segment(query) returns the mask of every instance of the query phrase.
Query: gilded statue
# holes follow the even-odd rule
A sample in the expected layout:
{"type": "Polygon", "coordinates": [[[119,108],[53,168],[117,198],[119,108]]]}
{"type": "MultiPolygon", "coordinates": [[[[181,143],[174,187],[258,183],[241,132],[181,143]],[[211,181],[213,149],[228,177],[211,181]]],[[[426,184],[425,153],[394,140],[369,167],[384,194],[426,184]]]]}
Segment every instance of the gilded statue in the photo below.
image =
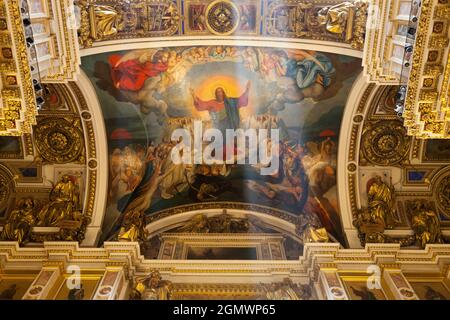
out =
{"type": "Polygon", "coordinates": [[[118,14],[117,10],[113,7],[105,5],[94,5],[93,8],[95,19],[95,27],[96,39],[101,39],[109,37],[116,35],[118,31],[116,27],[117,20],[118,14]]]}
{"type": "Polygon", "coordinates": [[[382,243],[393,240],[384,234],[384,229],[392,229],[398,222],[396,218],[395,205],[395,189],[383,182],[381,176],[377,175],[367,183],[367,188],[368,206],[358,210],[357,215],[353,221],[353,225],[357,228],[362,245],[369,243],[382,243]]]}
{"type": "Polygon", "coordinates": [[[10,213],[9,217],[0,234],[0,240],[7,240],[16,241],[20,244],[26,241],[30,233],[32,228],[36,223],[34,208],[35,210],[35,203],[32,198],[25,198],[19,200],[15,209],[10,213]]]}
{"type": "Polygon", "coordinates": [[[305,228],[301,234],[301,237],[303,241],[303,243],[322,242],[328,242],[330,241],[327,230],[323,227],[319,228],[314,226],[310,224],[308,224],[305,228]]]}
{"type": "Polygon", "coordinates": [[[368,190],[367,194],[368,198],[368,206],[367,210],[373,223],[378,223],[382,225],[386,229],[392,229],[398,222],[396,218],[395,205],[395,191],[393,187],[388,185],[382,180],[381,176],[377,175],[368,184],[368,190]]]}
{"type": "Polygon", "coordinates": [[[50,202],[43,207],[39,212],[37,217],[38,221],[37,225],[49,227],[58,226],[59,222],[66,220],[79,220],[80,213],[77,210],[80,205],[79,193],[78,186],[74,183],[69,175],[63,175],[57,184],[53,188],[50,193],[50,202]]]}
{"type": "Polygon", "coordinates": [[[417,200],[412,204],[411,221],[411,225],[415,235],[416,242],[423,248],[430,243],[443,243],[443,240],[440,227],[440,222],[436,212],[427,207],[427,205],[423,201],[417,200]]]}
{"type": "Polygon", "coordinates": [[[140,210],[130,210],[125,213],[123,222],[118,235],[118,240],[126,242],[126,241],[131,242],[140,241],[142,242],[146,240],[147,236],[147,231],[145,228],[146,224],[144,211],[140,210]]]}
{"type": "Polygon", "coordinates": [[[162,278],[159,272],[155,270],[151,272],[149,276],[147,276],[142,279],[136,279],[136,283],[130,295],[130,300],[170,300],[171,296],[172,286],[172,282],[166,280],[162,280],[162,278]]]}
{"type": "Polygon", "coordinates": [[[349,2],[344,2],[339,4],[332,6],[325,7],[319,10],[317,14],[317,19],[320,25],[324,26],[327,31],[334,34],[343,34],[346,30],[347,25],[349,18],[351,14],[351,10],[354,10],[354,5],[349,2]]]}

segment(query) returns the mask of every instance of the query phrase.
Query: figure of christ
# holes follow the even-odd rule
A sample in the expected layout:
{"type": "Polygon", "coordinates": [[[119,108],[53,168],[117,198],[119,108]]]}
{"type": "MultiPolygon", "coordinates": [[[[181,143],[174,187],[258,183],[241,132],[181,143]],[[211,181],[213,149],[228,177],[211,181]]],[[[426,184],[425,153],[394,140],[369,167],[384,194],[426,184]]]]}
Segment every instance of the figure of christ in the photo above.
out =
{"type": "Polygon", "coordinates": [[[219,129],[225,135],[225,129],[238,129],[240,126],[240,121],[239,108],[244,107],[248,105],[249,93],[251,82],[248,81],[244,92],[239,98],[231,98],[227,96],[223,88],[220,87],[215,90],[215,99],[207,101],[201,100],[191,88],[191,92],[196,110],[201,111],[208,111],[210,115],[214,128],[219,129]]]}

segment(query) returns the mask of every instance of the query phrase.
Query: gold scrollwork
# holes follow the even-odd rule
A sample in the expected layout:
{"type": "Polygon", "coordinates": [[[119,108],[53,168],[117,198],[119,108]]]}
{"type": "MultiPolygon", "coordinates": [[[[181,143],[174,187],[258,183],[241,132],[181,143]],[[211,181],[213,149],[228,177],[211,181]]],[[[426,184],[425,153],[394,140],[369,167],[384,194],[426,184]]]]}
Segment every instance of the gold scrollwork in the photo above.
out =
{"type": "Polygon", "coordinates": [[[44,160],[53,163],[84,162],[84,140],[80,122],[80,119],[70,119],[49,117],[39,121],[35,128],[34,133],[35,145],[41,156],[44,160]]]}
{"type": "Polygon", "coordinates": [[[361,152],[364,159],[361,159],[377,165],[393,165],[398,164],[407,157],[411,142],[409,137],[406,136],[406,131],[401,122],[393,120],[395,121],[383,121],[372,123],[368,123],[365,127],[362,138],[361,145],[361,152]]]}
{"type": "Polygon", "coordinates": [[[299,37],[320,40],[343,42],[348,43],[355,49],[362,49],[364,42],[364,38],[366,19],[367,3],[363,1],[343,2],[331,1],[327,1],[320,4],[312,1],[308,1],[299,3],[295,1],[277,1],[272,3],[267,7],[266,20],[266,32],[271,36],[299,37]]]}
{"type": "Polygon", "coordinates": [[[4,58],[6,53],[6,60],[0,61],[0,72],[10,77],[4,81],[0,81],[1,98],[3,101],[0,108],[0,135],[7,136],[19,136],[25,133],[30,133],[32,125],[35,124],[35,117],[37,113],[36,106],[36,102],[29,63],[29,58],[25,40],[25,33],[19,8],[19,0],[2,0],[0,3],[0,45],[4,58]],[[19,85],[20,89],[15,86],[19,85]]]}
{"type": "Polygon", "coordinates": [[[441,232],[439,219],[437,213],[431,208],[430,204],[425,201],[421,200],[416,200],[407,204],[408,208],[410,212],[411,220],[411,226],[413,230],[415,235],[416,243],[423,249],[427,244],[438,243],[443,243],[443,238],[441,232]]]}
{"type": "Polygon", "coordinates": [[[122,2],[108,0],[92,1],[79,0],[75,3],[80,9],[80,21],[79,36],[80,44],[86,48],[92,46],[94,42],[100,41],[139,37],[170,36],[176,34],[179,30],[180,18],[179,5],[169,0],[148,0],[142,1],[134,0],[122,2]]]}
{"type": "Polygon", "coordinates": [[[225,0],[216,0],[209,4],[206,10],[206,23],[207,27],[212,33],[220,35],[228,35],[233,33],[237,28],[239,24],[240,15],[238,7],[233,2],[225,0]]]}
{"type": "Polygon", "coordinates": [[[449,6],[448,2],[436,0],[422,0],[421,5],[421,11],[416,36],[411,69],[408,80],[408,88],[405,103],[404,121],[408,134],[421,138],[450,138],[450,110],[449,106],[450,68],[450,57],[448,53],[448,45],[450,40],[448,31],[450,27],[447,22],[448,18],[449,6]],[[428,104],[428,108],[420,108],[424,104],[428,104]]]}

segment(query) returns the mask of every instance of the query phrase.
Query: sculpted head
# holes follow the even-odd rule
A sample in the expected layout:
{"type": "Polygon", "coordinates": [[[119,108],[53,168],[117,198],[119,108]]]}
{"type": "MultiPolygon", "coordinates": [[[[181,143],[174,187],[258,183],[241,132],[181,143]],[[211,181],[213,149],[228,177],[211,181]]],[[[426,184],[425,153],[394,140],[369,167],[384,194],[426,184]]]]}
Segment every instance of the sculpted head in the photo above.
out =
{"type": "Polygon", "coordinates": [[[26,198],[25,200],[25,204],[24,204],[26,208],[33,208],[34,206],[34,200],[31,198],[26,198]]]}
{"type": "Polygon", "coordinates": [[[148,281],[148,285],[150,288],[154,288],[158,287],[159,284],[161,280],[161,276],[160,275],[157,271],[153,271],[150,276],[150,277],[148,281]]]}

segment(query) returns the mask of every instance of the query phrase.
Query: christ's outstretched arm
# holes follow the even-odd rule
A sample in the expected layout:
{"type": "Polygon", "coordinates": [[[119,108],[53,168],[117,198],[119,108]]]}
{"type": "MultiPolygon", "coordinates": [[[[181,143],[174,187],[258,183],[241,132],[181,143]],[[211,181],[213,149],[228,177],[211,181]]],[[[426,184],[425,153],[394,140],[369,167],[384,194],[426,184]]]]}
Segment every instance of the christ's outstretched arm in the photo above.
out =
{"type": "Polygon", "coordinates": [[[211,109],[211,105],[210,101],[204,101],[199,98],[195,93],[193,89],[191,88],[190,90],[192,95],[195,108],[199,111],[208,111],[211,109]]]}
{"type": "Polygon", "coordinates": [[[251,87],[251,83],[249,80],[246,85],[246,88],[244,92],[238,99],[237,106],[238,108],[247,106],[248,105],[249,93],[251,87]]]}

